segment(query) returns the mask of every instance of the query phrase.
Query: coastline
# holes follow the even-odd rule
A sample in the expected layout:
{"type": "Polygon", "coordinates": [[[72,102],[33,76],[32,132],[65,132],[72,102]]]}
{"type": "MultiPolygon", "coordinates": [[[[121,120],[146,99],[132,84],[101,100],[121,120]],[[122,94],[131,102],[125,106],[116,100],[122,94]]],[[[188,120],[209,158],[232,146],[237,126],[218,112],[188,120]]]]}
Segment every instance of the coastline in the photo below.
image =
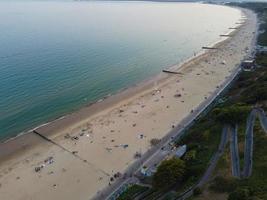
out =
{"type": "MultiPolygon", "coordinates": [[[[148,93],[152,90],[157,90],[155,84],[162,86],[165,84],[167,84],[172,75],[167,74],[163,72],[161,72],[154,76],[148,78],[138,83],[128,87],[123,88],[112,94],[107,95],[93,102],[91,102],[86,105],[75,111],[56,118],[39,125],[26,131],[24,131],[13,137],[8,138],[0,141],[0,152],[5,152],[0,154],[0,162],[6,159],[6,156],[14,155],[18,150],[25,149],[25,146],[31,146],[38,145],[39,142],[36,142],[36,140],[30,137],[36,138],[34,131],[36,131],[46,137],[55,137],[61,134],[66,128],[66,124],[71,123],[71,127],[75,123],[79,124],[86,120],[90,117],[104,110],[109,109],[119,104],[123,101],[126,101],[131,98],[135,98],[137,96],[144,95],[148,93]],[[7,146],[15,146],[16,148],[9,151],[5,150],[10,148],[7,146]],[[22,143],[18,140],[27,141],[22,143]],[[89,112],[91,114],[86,114],[89,112]]],[[[193,62],[197,62],[207,56],[209,56],[210,50],[201,49],[198,53],[186,59],[182,62],[163,68],[164,69],[171,70],[177,72],[184,70],[187,66],[192,64],[193,62]]],[[[214,48],[216,48],[231,39],[230,37],[223,38],[207,46],[214,48]]],[[[225,34],[230,34],[234,35],[239,30],[230,30],[225,34]]],[[[236,25],[237,29],[243,25],[236,25]]],[[[240,14],[243,15],[244,13],[240,14]]]]}
{"type": "MultiPolygon", "coordinates": [[[[150,90],[157,81],[157,84],[160,84],[170,77],[167,75],[161,72],[157,74],[147,78],[143,80],[139,83],[128,86],[120,89],[114,93],[110,93],[95,101],[86,103],[86,104],[74,111],[68,112],[66,114],[58,116],[36,126],[32,127],[20,132],[13,136],[0,139],[0,145],[4,144],[23,136],[26,134],[31,134],[35,130],[41,130],[45,129],[44,132],[48,132],[50,133],[43,133],[46,135],[54,135],[50,132],[53,128],[53,132],[58,132],[58,131],[53,124],[58,123],[58,121],[63,121],[67,118],[71,118],[72,123],[75,119],[78,119],[80,114],[82,116],[84,112],[91,112],[93,115],[101,110],[102,110],[114,105],[111,101],[117,101],[121,99],[127,99],[132,98],[134,93],[139,93],[145,90],[150,90]],[[51,126],[51,129],[48,127],[51,126]],[[101,107],[100,109],[97,107],[101,107]],[[73,117],[71,116],[76,115],[73,117]],[[92,109],[89,108],[92,107],[92,109]]],[[[200,49],[196,54],[189,57],[182,61],[175,64],[169,66],[165,66],[163,69],[173,70],[174,71],[179,71],[183,69],[180,69],[185,67],[192,62],[199,59],[206,54],[209,50],[200,49]]],[[[210,44],[207,44],[207,46],[212,47],[216,47],[230,39],[231,38],[227,38],[221,37],[220,39],[210,44]]],[[[233,34],[238,30],[230,30],[224,34],[233,34]]],[[[236,23],[236,27],[239,27],[240,25],[236,23]]],[[[240,8],[231,7],[238,10],[240,8]]],[[[241,20],[243,16],[243,13],[241,13],[241,20]]]]}
{"type": "MultiPolygon", "coordinates": [[[[175,76],[162,73],[133,87],[127,88],[120,92],[105,99],[101,102],[97,102],[76,112],[70,114],[60,118],[45,125],[34,129],[39,133],[42,134],[58,143],[62,143],[62,136],[63,132],[71,127],[79,127],[88,121],[91,116],[94,116],[94,118],[101,117],[103,112],[108,113],[112,112],[118,105],[125,104],[129,103],[129,99],[135,99],[141,96],[146,96],[158,91],[159,88],[163,88],[168,87],[168,84],[175,82],[179,76],[175,76]]],[[[46,149],[47,142],[36,136],[33,132],[31,132],[9,140],[9,141],[4,143],[0,145],[1,154],[0,155],[1,163],[9,157],[18,156],[13,154],[18,152],[16,151],[21,151],[20,154],[24,154],[22,153],[25,152],[20,150],[31,151],[34,145],[42,144],[46,149]]],[[[178,69],[178,70],[184,74],[188,73],[192,69],[194,64],[199,62],[204,59],[209,57],[214,53],[210,51],[204,51],[204,53],[190,59],[179,66],[175,65],[178,69]]],[[[213,45],[215,47],[219,47],[226,44],[232,38],[230,37],[213,45]]],[[[230,33],[235,34],[239,32],[235,30],[230,33]]],[[[63,142],[64,146],[70,147],[68,145],[63,142]]],[[[173,69],[173,65],[169,68],[173,69]]],[[[93,168],[97,168],[94,164],[93,168]]]]}
{"type": "MultiPolygon", "coordinates": [[[[8,138],[4,138],[0,140],[0,144],[6,143],[18,138],[26,134],[30,134],[35,130],[41,130],[45,127],[58,122],[59,121],[65,120],[65,118],[68,118],[73,115],[82,115],[83,110],[87,110],[91,112],[91,109],[89,110],[90,107],[97,107],[101,106],[101,109],[98,109],[90,115],[96,114],[100,110],[106,109],[106,107],[110,107],[109,103],[115,99],[114,101],[118,102],[119,99],[123,99],[125,100],[134,96],[133,94],[136,93],[142,92],[146,90],[150,90],[156,82],[160,84],[168,79],[169,75],[163,72],[161,72],[151,77],[149,77],[139,83],[131,85],[127,87],[122,88],[112,94],[108,94],[97,100],[86,104],[77,110],[57,117],[27,130],[23,131],[12,137],[8,138]]],[[[196,60],[200,59],[210,51],[202,49],[200,51],[181,62],[177,63],[173,65],[164,67],[163,69],[171,70],[176,71],[180,71],[181,70],[191,63],[196,61],[196,60]]],[[[231,38],[225,38],[221,37],[218,41],[210,44],[209,47],[215,48],[219,46],[231,38]]],[[[236,30],[229,30],[226,34],[235,34],[236,30]]],[[[236,28],[242,26],[237,24],[236,28]]],[[[52,132],[47,135],[53,134],[52,132]]],[[[92,108],[93,111],[95,108],[92,108]]],[[[234,8],[237,9],[239,8],[234,8]]]]}

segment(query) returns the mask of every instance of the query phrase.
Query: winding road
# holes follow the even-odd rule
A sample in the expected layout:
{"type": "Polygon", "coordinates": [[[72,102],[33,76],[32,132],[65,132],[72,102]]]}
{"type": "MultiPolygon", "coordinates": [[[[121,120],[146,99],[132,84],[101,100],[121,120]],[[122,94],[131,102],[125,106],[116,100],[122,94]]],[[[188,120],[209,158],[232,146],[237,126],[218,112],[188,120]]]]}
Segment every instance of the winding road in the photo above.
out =
{"type": "Polygon", "coordinates": [[[247,177],[251,176],[252,171],[253,155],[253,130],[255,122],[256,117],[258,117],[260,121],[261,126],[265,132],[266,134],[267,132],[267,118],[263,109],[259,108],[254,108],[249,115],[247,121],[246,134],[245,143],[244,162],[244,168],[242,173],[242,177],[247,177]]]}
{"type": "Polygon", "coordinates": [[[238,134],[237,130],[237,126],[233,127],[230,128],[231,137],[230,144],[231,155],[232,167],[232,175],[239,178],[246,178],[250,176],[251,176],[252,172],[253,156],[253,140],[254,128],[256,117],[258,117],[260,121],[261,126],[264,130],[266,134],[267,132],[267,118],[263,109],[259,108],[254,108],[250,113],[247,118],[246,127],[245,137],[244,162],[244,167],[242,173],[240,171],[239,153],[238,150],[238,140],[237,136],[238,134]]]}
{"type": "Polygon", "coordinates": [[[237,124],[235,127],[229,126],[230,138],[230,150],[231,154],[232,168],[232,175],[236,177],[240,177],[240,163],[238,147],[238,141],[237,124]]]}
{"type": "Polygon", "coordinates": [[[245,144],[244,163],[244,168],[241,174],[240,169],[240,165],[238,147],[238,138],[237,125],[234,127],[229,125],[225,125],[222,131],[221,141],[218,149],[210,161],[209,165],[205,173],[197,184],[186,191],[176,198],[176,200],[183,200],[188,198],[192,196],[194,189],[198,187],[202,187],[209,179],[211,175],[214,170],[219,159],[223,153],[229,138],[230,142],[230,147],[232,166],[232,175],[240,178],[241,176],[245,178],[250,176],[252,172],[253,146],[253,130],[255,123],[256,116],[260,121],[262,127],[267,134],[267,118],[263,109],[261,108],[254,108],[250,113],[247,119],[246,134],[245,144]]]}

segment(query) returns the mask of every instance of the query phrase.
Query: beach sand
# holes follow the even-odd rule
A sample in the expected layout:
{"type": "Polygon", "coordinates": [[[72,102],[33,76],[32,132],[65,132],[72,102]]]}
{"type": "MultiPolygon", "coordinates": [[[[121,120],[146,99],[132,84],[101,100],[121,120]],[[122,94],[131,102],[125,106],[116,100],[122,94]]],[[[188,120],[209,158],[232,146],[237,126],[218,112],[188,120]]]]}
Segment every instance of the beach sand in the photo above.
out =
{"type": "Polygon", "coordinates": [[[9,200],[31,200],[59,199],[70,200],[77,199],[81,200],[92,198],[97,192],[111,184],[110,178],[117,172],[123,173],[135,160],[134,156],[135,152],[144,153],[151,147],[150,141],[154,138],[160,139],[164,136],[202,102],[212,94],[238,66],[243,58],[251,52],[254,45],[257,20],[255,14],[250,11],[243,11],[247,18],[245,24],[235,31],[232,36],[216,45],[219,49],[206,51],[203,55],[194,58],[179,67],[175,66],[171,69],[176,69],[181,74],[170,74],[162,73],[150,80],[137,86],[128,89],[93,105],[36,129],[37,132],[49,138],[53,143],[45,140],[32,132],[28,134],[18,137],[0,145],[0,199],[9,200]]]}

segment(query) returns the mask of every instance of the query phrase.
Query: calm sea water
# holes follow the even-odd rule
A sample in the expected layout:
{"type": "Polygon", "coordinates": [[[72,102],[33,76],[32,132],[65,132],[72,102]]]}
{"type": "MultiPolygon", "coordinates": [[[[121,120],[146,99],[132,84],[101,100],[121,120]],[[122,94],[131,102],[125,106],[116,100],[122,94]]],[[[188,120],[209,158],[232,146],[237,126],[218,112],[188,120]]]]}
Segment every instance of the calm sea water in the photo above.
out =
{"type": "Polygon", "coordinates": [[[77,109],[108,94],[137,83],[160,72],[163,68],[180,62],[200,51],[202,46],[213,43],[219,39],[219,34],[229,32],[228,28],[234,25],[241,15],[239,11],[234,9],[220,6],[188,3],[120,2],[82,2],[60,1],[0,1],[0,139],[13,136],[23,131],[77,109]]]}

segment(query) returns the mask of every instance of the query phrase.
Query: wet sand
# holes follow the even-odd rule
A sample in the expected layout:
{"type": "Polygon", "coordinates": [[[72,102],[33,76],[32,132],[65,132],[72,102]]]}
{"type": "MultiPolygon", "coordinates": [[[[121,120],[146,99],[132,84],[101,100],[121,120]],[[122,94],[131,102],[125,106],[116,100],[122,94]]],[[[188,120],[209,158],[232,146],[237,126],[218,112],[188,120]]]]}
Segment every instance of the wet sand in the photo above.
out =
{"type": "Polygon", "coordinates": [[[215,45],[218,50],[208,50],[203,54],[194,58],[180,66],[174,66],[170,69],[180,72],[179,74],[171,74],[161,73],[156,77],[138,85],[130,88],[95,104],[38,128],[34,131],[47,137],[50,141],[45,140],[32,132],[9,141],[0,145],[0,199],[24,200],[61,199],[67,200],[76,199],[87,199],[93,197],[97,192],[112,183],[111,178],[118,172],[123,174],[124,170],[137,159],[133,157],[137,152],[141,154],[147,151],[151,146],[150,141],[155,138],[159,139],[163,137],[195,108],[213,93],[236,68],[244,57],[250,53],[254,44],[256,25],[256,15],[249,11],[245,11],[247,19],[243,26],[235,24],[241,28],[231,33],[231,37],[215,45]]]}

